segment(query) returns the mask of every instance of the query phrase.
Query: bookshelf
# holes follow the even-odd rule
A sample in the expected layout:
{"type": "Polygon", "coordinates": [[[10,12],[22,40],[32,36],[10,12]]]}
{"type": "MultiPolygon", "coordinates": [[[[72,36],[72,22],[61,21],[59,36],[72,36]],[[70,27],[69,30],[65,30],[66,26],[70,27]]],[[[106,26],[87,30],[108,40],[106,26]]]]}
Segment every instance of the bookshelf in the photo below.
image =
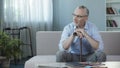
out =
{"type": "Polygon", "coordinates": [[[120,31],[120,0],[106,0],[106,30],[109,31],[120,31]]]}

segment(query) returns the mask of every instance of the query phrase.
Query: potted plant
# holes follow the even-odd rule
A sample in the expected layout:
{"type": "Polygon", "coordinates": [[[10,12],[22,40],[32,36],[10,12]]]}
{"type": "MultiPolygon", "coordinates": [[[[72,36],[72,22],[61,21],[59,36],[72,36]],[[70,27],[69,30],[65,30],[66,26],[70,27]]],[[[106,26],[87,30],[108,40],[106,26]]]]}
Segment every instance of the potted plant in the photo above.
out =
{"type": "Polygon", "coordinates": [[[15,60],[20,58],[20,57],[22,53],[22,51],[20,47],[22,43],[19,39],[13,38],[15,39],[12,38],[4,32],[2,31],[0,31],[0,49],[1,55],[0,56],[7,58],[6,59],[3,63],[6,61],[8,62],[8,65],[5,65],[3,64],[4,68],[9,68],[9,66],[11,58],[15,59],[15,60]]]}

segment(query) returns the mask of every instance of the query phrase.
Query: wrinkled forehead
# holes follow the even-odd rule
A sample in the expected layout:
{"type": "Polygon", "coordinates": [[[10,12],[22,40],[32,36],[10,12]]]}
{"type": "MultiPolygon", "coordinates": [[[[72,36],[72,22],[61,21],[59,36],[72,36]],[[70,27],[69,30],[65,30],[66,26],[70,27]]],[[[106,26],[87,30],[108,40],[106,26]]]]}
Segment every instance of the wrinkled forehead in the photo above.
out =
{"type": "Polygon", "coordinates": [[[74,12],[75,14],[80,15],[88,15],[87,12],[88,11],[84,8],[79,8],[77,7],[74,12]]]}

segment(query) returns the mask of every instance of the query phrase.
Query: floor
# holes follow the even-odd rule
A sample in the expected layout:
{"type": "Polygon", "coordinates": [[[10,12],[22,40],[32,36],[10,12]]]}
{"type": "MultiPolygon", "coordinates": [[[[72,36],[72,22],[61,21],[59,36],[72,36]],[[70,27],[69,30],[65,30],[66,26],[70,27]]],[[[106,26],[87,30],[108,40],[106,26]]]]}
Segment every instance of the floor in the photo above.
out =
{"type": "MultiPolygon", "coordinates": [[[[20,61],[15,64],[14,61],[11,61],[10,66],[10,68],[24,68],[24,64],[26,60],[27,60],[31,57],[26,57],[28,58],[24,58],[20,60],[20,61]]],[[[0,68],[2,68],[1,64],[0,63],[0,68]]]]}

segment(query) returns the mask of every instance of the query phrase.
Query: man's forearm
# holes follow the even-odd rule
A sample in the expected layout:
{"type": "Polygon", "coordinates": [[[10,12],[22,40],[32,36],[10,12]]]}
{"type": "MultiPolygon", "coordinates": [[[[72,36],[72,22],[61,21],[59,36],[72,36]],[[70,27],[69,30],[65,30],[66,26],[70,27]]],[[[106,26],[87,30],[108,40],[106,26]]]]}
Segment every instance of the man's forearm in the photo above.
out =
{"type": "Polygon", "coordinates": [[[69,38],[64,41],[63,42],[63,47],[65,50],[69,49],[70,46],[74,38],[74,35],[71,35],[69,38]]]}
{"type": "Polygon", "coordinates": [[[99,46],[99,42],[95,40],[86,33],[84,35],[91,45],[95,50],[98,49],[99,46]]]}

